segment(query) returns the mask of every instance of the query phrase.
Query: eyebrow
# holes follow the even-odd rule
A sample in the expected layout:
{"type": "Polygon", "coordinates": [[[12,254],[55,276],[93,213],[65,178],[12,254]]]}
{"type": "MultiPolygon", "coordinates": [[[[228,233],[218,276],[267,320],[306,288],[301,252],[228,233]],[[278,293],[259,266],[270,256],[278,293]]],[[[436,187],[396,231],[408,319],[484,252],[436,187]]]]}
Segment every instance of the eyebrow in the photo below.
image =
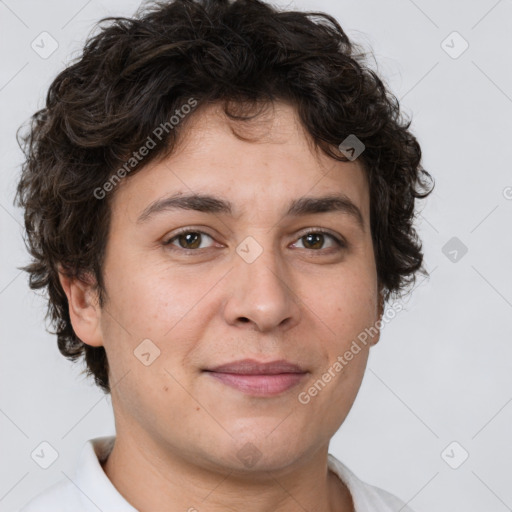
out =
{"type": "MultiPolygon", "coordinates": [[[[180,209],[185,210],[192,210],[206,213],[232,215],[234,209],[232,203],[219,197],[205,194],[193,194],[187,195],[175,194],[155,201],[146,208],[137,219],[137,223],[144,223],[157,214],[167,211],[180,209]]],[[[363,216],[360,210],[345,193],[318,197],[302,197],[291,202],[286,212],[285,217],[306,215],[329,212],[340,212],[354,219],[360,229],[365,233],[365,228],[363,216]]]]}

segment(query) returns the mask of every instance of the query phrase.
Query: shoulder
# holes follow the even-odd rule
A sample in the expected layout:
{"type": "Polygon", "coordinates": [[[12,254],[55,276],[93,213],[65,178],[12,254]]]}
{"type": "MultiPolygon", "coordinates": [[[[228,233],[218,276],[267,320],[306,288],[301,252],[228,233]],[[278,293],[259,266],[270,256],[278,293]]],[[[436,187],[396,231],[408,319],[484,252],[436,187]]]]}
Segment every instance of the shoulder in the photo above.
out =
{"type": "Polygon", "coordinates": [[[21,508],[19,512],[77,512],[81,507],[80,497],[77,493],[75,486],[68,480],[63,479],[38,494],[34,497],[21,508]]]}
{"type": "Polygon", "coordinates": [[[345,465],[331,454],[328,454],[329,467],[345,484],[351,494],[354,504],[355,512],[394,512],[399,509],[402,512],[415,512],[409,507],[402,500],[389,492],[379,487],[370,484],[360,479],[345,465]]]}
{"type": "Polygon", "coordinates": [[[388,507],[381,510],[384,511],[390,511],[388,512],[399,510],[402,512],[414,512],[403,500],[383,489],[365,482],[362,482],[366,491],[369,500],[373,503],[388,507]]]}

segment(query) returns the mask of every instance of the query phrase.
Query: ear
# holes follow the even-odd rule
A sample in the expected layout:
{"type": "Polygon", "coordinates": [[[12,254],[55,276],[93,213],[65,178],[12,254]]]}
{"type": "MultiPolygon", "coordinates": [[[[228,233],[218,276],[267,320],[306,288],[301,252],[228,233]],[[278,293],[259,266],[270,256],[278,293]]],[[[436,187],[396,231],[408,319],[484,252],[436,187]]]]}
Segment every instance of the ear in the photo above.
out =
{"type": "Polygon", "coordinates": [[[379,293],[378,306],[378,313],[379,319],[383,319],[382,318],[384,312],[384,308],[385,304],[384,297],[381,293],[379,293]]]}
{"type": "Polygon", "coordinates": [[[100,327],[101,310],[95,286],[96,281],[89,273],[84,280],[69,277],[64,274],[59,266],[59,280],[68,300],[69,309],[69,313],[73,329],[78,338],[88,345],[97,347],[103,345],[103,339],[100,327]]]}
{"type": "MultiPolygon", "coordinates": [[[[378,320],[381,321],[383,316],[384,310],[384,297],[382,293],[381,289],[378,295],[378,306],[377,304],[378,311],[377,309],[378,315],[378,320]]],[[[374,337],[373,335],[371,344],[373,345],[377,344],[380,339],[381,329],[382,328],[378,328],[378,332],[374,337]]],[[[381,322],[378,323],[382,326],[381,322]]]]}

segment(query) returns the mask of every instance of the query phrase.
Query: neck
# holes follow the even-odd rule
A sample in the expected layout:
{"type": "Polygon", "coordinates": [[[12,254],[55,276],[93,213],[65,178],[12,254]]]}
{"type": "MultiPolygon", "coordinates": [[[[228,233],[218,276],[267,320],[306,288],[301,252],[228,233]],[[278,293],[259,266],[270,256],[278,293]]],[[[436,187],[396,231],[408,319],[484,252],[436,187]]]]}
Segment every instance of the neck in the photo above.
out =
{"type": "Polygon", "coordinates": [[[343,482],[332,472],[327,470],[327,447],[301,466],[293,465],[279,471],[270,471],[243,473],[228,467],[215,469],[183,459],[179,454],[163,450],[151,443],[139,443],[118,434],[111,454],[103,464],[103,468],[108,478],[125,499],[140,512],[160,511],[165,512],[200,512],[206,509],[210,512],[223,512],[227,510],[243,510],[247,512],[264,512],[271,510],[278,512],[295,512],[299,509],[327,512],[354,512],[351,495],[343,482]]]}

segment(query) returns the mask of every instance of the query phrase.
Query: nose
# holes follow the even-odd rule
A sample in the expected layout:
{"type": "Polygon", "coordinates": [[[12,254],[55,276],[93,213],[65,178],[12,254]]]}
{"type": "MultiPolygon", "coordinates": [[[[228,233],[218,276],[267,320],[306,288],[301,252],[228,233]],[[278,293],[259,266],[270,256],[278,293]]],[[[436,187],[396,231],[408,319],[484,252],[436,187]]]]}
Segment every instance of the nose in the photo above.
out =
{"type": "MultiPolygon", "coordinates": [[[[224,311],[225,320],[228,324],[264,332],[290,329],[298,323],[300,314],[299,299],[295,291],[295,285],[293,276],[282,257],[274,250],[260,244],[262,252],[253,261],[242,252],[234,254],[234,268],[229,274],[229,284],[224,311]]],[[[255,247],[251,246],[250,251],[256,251],[255,247]]]]}

